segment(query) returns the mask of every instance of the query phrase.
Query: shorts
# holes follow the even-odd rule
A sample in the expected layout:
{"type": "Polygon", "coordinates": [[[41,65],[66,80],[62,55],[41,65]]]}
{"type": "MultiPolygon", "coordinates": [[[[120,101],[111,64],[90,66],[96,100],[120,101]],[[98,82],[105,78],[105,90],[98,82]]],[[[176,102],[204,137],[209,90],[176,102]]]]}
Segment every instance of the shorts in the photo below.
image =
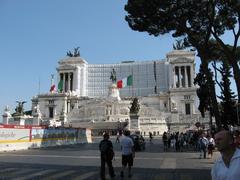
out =
{"type": "Polygon", "coordinates": [[[213,151],[214,149],[214,145],[213,144],[209,144],[208,147],[208,151],[213,151]]]}
{"type": "Polygon", "coordinates": [[[133,166],[133,158],[132,154],[128,155],[122,155],[122,165],[124,166],[128,166],[126,165],[130,166],[133,166]]]}

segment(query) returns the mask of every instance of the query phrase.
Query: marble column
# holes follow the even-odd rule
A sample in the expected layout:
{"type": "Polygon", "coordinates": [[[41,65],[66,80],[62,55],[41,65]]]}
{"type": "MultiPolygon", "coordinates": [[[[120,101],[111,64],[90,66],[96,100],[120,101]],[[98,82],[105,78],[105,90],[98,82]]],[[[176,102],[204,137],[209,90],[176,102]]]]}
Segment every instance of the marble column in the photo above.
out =
{"type": "Polygon", "coordinates": [[[61,74],[63,73],[59,73],[57,81],[58,82],[57,87],[58,92],[59,91],[58,86],[58,85],[61,80],[61,74]]]}
{"type": "Polygon", "coordinates": [[[187,66],[184,66],[184,76],[185,88],[189,87],[188,86],[188,82],[187,71],[187,66]]]}
{"type": "Polygon", "coordinates": [[[182,83],[181,74],[181,66],[178,66],[178,77],[179,83],[179,87],[182,87],[182,83]]]}
{"type": "Polygon", "coordinates": [[[192,64],[190,67],[190,74],[189,72],[190,75],[190,79],[189,77],[190,81],[190,86],[191,88],[194,81],[194,76],[193,71],[194,73],[193,66],[192,64]]]}
{"type": "Polygon", "coordinates": [[[176,69],[176,80],[175,84],[176,88],[179,88],[180,84],[180,79],[179,72],[179,68],[177,65],[175,71],[176,69]]]}
{"type": "Polygon", "coordinates": [[[175,69],[176,67],[174,65],[173,70],[173,88],[176,88],[176,70],[175,69]]]}
{"type": "Polygon", "coordinates": [[[65,73],[63,73],[63,92],[65,92],[65,88],[66,78],[65,80],[66,76],[65,78],[65,73]]]}
{"type": "Polygon", "coordinates": [[[187,66],[187,70],[188,68],[189,67],[189,73],[187,73],[187,81],[188,87],[192,86],[190,84],[190,67],[191,66],[187,66]]]}
{"type": "Polygon", "coordinates": [[[68,74],[68,83],[67,92],[70,91],[70,84],[71,78],[70,73],[66,73],[68,74]]]}
{"type": "Polygon", "coordinates": [[[73,72],[71,72],[70,75],[70,90],[73,91],[73,72]]]}

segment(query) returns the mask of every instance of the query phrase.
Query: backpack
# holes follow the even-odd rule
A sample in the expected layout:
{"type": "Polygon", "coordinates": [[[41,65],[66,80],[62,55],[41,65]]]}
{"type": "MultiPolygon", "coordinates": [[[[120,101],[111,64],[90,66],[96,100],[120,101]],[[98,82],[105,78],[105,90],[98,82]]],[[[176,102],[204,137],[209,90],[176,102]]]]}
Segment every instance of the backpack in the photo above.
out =
{"type": "Polygon", "coordinates": [[[110,147],[109,142],[107,141],[101,141],[100,145],[100,149],[101,153],[107,153],[107,152],[110,147]]]}
{"type": "Polygon", "coordinates": [[[201,149],[206,149],[207,145],[207,140],[203,138],[202,139],[201,137],[200,142],[201,149]]]}
{"type": "Polygon", "coordinates": [[[168,139],[167,135],[165,133],[162,138],[164,140],[162,141],[167,141],[168,139]]]}
{"type": "Polygon", "coordinates": [[[107,157],[108,158],[112,160],[114,156],[114,152],[112,146],[111,147],[111,142],[109,141],[103,141],[105,140],[101,141],[100,146],[100,148],[99,146],[101,154],[105,154],[107,157]]]}

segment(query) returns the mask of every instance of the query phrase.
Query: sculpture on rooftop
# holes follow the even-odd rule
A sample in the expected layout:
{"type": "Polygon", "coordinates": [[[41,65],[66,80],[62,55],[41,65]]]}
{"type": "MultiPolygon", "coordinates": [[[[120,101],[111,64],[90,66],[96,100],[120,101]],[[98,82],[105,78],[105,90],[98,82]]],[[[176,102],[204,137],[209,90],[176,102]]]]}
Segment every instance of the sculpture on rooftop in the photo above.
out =
{"type": "Polygon", "coordinates": [[[79,48],[81,47],[77,47],[76,49],[75,47],[73,53],[70,51],[67,52],[67,56],[72,57],[80,57],[80,52],[79,48]]]}
{"type": "Polygon", "coordinates": [[[24,109],[23,106],[25,102],[26,104],[26,101],[16,101],[18,104],[16,108],[15,107],[16,114],[21,115],[25,114],[24,113],[24,109]]]}
{"type": "Polygon", "coordinates": [[[112,83],[116,83],[116,72],[114,68],[113,68],[111,73],[110,78],[112,81],[112,83]]]}

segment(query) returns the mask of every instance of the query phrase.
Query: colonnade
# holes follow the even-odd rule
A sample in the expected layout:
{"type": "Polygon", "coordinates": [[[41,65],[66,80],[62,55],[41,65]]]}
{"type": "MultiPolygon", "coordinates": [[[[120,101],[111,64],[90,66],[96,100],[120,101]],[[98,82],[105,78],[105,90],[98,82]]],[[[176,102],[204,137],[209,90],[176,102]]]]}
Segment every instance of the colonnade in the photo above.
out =
{"type": "Polygon", "coordinates": [[[191,66],[187,65],[189,66],[174,66],[174,71],[173,82],[173,86],[174,88],[191,87],[192,85],[192,81],[193,83],[192,77],[191,66]]]}
{"type": "Polygon", "coordinates": [[[60,75],[60,80],[64,81],[63,82],[63,92],[65,92],[72,91],[73,89],[73,73],[71,72],[64,72],[66,73],[62,73],[58,74],[60,75]]]}

